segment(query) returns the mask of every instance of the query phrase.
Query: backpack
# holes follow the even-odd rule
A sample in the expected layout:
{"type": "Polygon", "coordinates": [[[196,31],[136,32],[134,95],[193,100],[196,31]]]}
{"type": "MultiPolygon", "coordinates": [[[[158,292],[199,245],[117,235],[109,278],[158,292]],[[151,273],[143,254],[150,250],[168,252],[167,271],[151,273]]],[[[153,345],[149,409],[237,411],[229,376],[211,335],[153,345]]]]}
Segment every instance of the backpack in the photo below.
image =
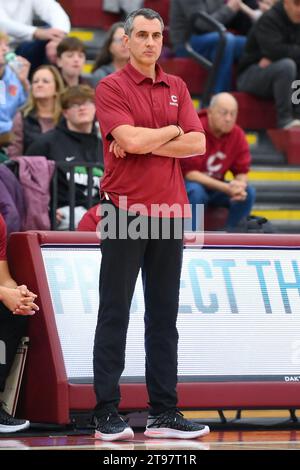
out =
{"type": "Polygon", "coordinates": [[[264,217],[250,215],[240,221],[236,227],[226,230],[230,233],[275,233],[274,227],[270,221],[264,217]]]}

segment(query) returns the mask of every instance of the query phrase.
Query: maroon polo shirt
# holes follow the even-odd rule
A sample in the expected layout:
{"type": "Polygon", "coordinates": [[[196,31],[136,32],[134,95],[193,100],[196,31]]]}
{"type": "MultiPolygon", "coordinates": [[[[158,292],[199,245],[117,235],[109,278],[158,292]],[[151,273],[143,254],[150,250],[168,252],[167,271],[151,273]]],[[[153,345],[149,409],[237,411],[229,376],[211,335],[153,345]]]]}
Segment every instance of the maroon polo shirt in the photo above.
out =
{"type": "Polygon", "coordinates": [[[132,204],[144,204],[150,216],[151,204],[166,204],[170,206],[174,204],[179,204],[183,212],[183,204],[189,204],[187,197],[179,159],[148,154],[143,155],[127,154],[124,159],[115,157],[113,153],[109,152],[109,144],[112,139],[111,132],[118,126],[127,124],[137,127],[158,128],[177,123],[186,133],[192,131],[203,132],[203,128],[195,110],[185,83],[178,77],[164,73],[160,66],[156,66],[156,82],[137,71],[129,62],[122,70],[112,74],[101,80],[96,90],[96,108],[104,145],[104,175],[101,181],[100,193],[103,200],[105,191],[116,206],[126,209],[119,200],[119,196],[126,196],[128,209],[132,204]]]}

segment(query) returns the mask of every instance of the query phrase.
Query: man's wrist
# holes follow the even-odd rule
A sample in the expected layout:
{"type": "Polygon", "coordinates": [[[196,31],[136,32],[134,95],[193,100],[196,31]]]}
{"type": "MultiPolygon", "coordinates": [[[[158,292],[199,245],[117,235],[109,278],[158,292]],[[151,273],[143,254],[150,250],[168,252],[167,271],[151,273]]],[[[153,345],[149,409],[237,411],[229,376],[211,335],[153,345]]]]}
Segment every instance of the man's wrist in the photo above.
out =
{"type": "Polygon", "coordinates": [[[176,139],[182,135],[183,135],[183,131],[179,125],[174,124],[173,126],[176,127],[177,131],[177,135],[174,136],[171,140],[172,140],[176,139]]]}

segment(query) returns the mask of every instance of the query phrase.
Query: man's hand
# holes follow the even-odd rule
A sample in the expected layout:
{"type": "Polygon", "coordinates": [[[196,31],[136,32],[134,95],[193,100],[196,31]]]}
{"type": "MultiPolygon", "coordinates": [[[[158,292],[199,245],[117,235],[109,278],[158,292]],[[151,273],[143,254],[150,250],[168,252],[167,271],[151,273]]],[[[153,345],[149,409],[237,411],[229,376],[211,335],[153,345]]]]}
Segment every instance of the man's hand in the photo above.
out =
{"type": "Polygon", "coordinates": [[[55,64],[56,64],[57,58],[57,47],[60,41],[52,40],[46,44],[45,52],[46,50],[46,55],[50,63],[55,64]]]}
{"type": "Polygon", "coordinates": [[[65,217],[62,212],[58,209],[56,211],[56,223],[59,224],[62,222],[65,217]]]}
{"type": "Polygon", "coordinates": [[[23,297],[33,297],[35,300],[37,297],[37,295],[33,293],[28,289],[26,285],[21,285],[16,288],[19,289],[23,297]]]}
{"type": "Polygon", "coordinates": [[[247,196],[247,192],[246,189],[247,185],[245,181],[238,180],[234,179],[228,183],[228,196],[229,194],[231,200],[234,201],[241,201],[245,200],[247,196]]]}
{"type": "Polygon", "coordinates": [[[34,33],[33,35],[34,39],[44,40],[48,41],[52,41],[53,40],[59,42],[65,37],[66,33],[63,31],[59,29],[55,28],[37,28],[34,33]]]}
{"type": "Polygon", "coordinates": [[[267,58],[262,58],[259,62],[259,64],[258,62],[259,67],[264,68],[268,67],[272,62],[267,58]]]}
{"type": "Polygon", "coordinates": [[[125,158],[126,154],[126,153],[122,147],[114,140],[110,143],[109,150],[110,152],[114,154],[116,158],[125,158]]]}
{"type": "Polygon", "coordinates": [[[263,12],[267,11],[268,10],[273,6],[274,2],[271,0],[262,0],[257,2],[260,10],[263,12]]]}
{"type": "Polygon", "coordinates": [[[13,288],[5,287],[1,286],[1,299],[3,303],[13,314],[24,315],[32,315],[40,309],[34,302],[37,296],[29,291],[26,286],[20,286],[13,288]],[[31,295],[24,295],[25,292],[31,295]]]}
{"type": "MultiPolygon", "coordinates": [[[[118,144],[116,140],[114,140],[110,143],[109,150],[110,152],[114,154],[116,158],[125,158],[127,154],[123,147],[119,144],[118,144]]],[[[182,128],[178,125],[172,125],[172,129],[173,128],[177,130],[177,135],[176,135],[170,140],[172,141],[178,139],[185,134],[182,128]]],[[[153,150],[153,153],[155,153],[155,150],[153,150]]]]}
{"type": "Polygon", "coordinates": [[[22,65],[19,69],[15,70],[14,68],[14,70],[20,81],[24,87],[26,91],[29,91],[30,85],[28,80],[28,76],[31,65],[29,61],[25,58],[21,56],[17,56],[17,61],[22,65]]]}
{"type": "Polygon", "coordinates": [[[240,0],[230,0],[227,2],[227,6],[235,12],[238,12],[241,8],[242,1],[240,0]]]}

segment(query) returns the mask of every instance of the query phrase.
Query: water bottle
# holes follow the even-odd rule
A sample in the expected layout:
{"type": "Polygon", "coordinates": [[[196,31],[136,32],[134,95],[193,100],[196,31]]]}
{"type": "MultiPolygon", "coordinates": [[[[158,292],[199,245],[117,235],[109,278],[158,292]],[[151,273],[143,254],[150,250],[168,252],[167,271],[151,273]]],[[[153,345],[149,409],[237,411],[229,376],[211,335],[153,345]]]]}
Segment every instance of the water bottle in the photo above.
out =
{"type": "Polygon", "coordinates": [[[21,69],[23,67],[23,63],[19,61],[17,55],[13,52],[7,52],[5,56],[6,63],[12,68],[12,70],[18,74],[18,73],[21,69]]]}

